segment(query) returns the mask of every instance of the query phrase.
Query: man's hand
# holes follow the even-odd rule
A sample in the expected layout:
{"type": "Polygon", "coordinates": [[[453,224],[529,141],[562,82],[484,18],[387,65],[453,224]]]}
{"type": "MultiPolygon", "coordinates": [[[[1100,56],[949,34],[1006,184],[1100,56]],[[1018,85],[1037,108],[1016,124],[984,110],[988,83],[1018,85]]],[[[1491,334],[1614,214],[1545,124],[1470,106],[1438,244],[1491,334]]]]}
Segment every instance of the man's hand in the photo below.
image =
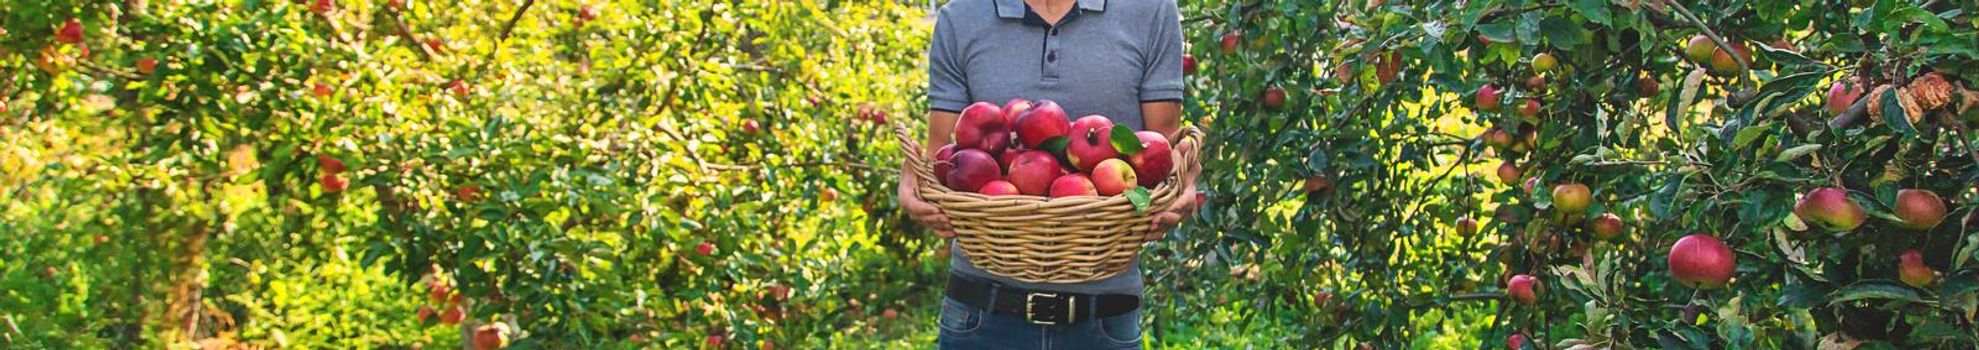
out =
{"type": "MultiPolygon", "coordinates": [[[[1182,173],[1177,179],[1183,187],[1177,199],[1161,212],[1155,214],[1144,237],[1144,241],[1154,241],[1163,238],[1167,232],[1194,215],[1201,204],[1197,199],[1198,192],[1194,186],[1201,169],[1199,160],[1185,164],[1177,164],[1184,167],[1182,173]]],[[[1188,147],[1195,147],[1194,140],[1189,140],[1177,146],[1188,147]]],[[[1180,159],[1178,147],[1176,159],[1180,159]]]]}
{"type": "Polygon", "coordinates": [[[923,200],[917,192],[917,178],[906,170],[904,163],[898,194],[898,199],[902,209],[906,211],[912,219],[928,227],[941,237],[946,238],[953,238],[955,234],[947,216],[943,213],[941,209],[923,200]]]}
{"type": "Polygon", "coordinates": [[[1166,233],[1194,214],[1201,204],[1196,201],[1197,192],[1192,186],[1188,186],[1181,193],[1179,197],[1167,208],[1154,216],[1148,231],[1144,235],[1144,241],[1155,241],[1164,237],[1166,233]]]}

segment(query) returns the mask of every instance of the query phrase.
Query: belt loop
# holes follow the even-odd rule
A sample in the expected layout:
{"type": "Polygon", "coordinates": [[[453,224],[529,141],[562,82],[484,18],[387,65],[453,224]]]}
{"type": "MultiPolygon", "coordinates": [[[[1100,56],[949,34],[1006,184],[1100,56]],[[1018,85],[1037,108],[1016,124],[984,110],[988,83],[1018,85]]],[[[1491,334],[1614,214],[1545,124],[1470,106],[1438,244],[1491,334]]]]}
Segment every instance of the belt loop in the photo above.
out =
{"type": "Polygon", "coordinates": [[[990,287],[989,296],[985,306],[984,307],[986,313],[995,313],[999,293],[1001,286],[999,283],[989,282],[990,287]]]}
{"type": "Polygon", "coordinates": [[[1100,318],[1099,307],[1100,294],[1093,294],[1090,302],[1087,303],[1088,314],[1091,319],[1096,320],[1100,318]]]}

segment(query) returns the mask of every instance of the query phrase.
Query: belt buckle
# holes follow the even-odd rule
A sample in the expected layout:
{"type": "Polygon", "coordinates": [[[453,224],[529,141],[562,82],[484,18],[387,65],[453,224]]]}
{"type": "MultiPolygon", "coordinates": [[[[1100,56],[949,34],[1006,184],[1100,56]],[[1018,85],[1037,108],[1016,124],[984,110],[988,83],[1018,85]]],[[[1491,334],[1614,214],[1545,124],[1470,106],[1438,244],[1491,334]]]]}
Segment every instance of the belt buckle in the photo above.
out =
{"type": "Polygon", "coordinates": [[[1026,294],[1025,301],[1025,318],[1028,322],[1039,325],[1057,325],[1062,322],[1067,324],[1076,319],[1076,300],[1069,295],[1061,297],[1056,293],[1034,293],[1026,294]],[[1063,310],[1064,319],[1054,319],[1061,314],[1051,309],[1055,305],[1063,310]],[[1043,310],[1038,307],[1041,298],[1046,306],[1043,310]],[[1040,311],[1044,311],[1041,315],[1040,311]]]}

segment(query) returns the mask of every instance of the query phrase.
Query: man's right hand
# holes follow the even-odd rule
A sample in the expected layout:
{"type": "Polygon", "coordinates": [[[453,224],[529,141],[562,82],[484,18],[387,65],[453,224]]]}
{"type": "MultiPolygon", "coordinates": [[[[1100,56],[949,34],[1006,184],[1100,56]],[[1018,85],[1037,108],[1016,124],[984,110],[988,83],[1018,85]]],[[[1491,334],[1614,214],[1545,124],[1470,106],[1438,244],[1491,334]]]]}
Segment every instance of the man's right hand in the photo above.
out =
{"type": "Polygon", "coordinates": [[[907,171],[903,171],[898,192],[899,203],[912,219],[924,225],[934,231],[943,238],[953,238],[955,234],[948,218],[939,207],[925,201],[920,197],[916,189],[917,179],[907,171]]]}

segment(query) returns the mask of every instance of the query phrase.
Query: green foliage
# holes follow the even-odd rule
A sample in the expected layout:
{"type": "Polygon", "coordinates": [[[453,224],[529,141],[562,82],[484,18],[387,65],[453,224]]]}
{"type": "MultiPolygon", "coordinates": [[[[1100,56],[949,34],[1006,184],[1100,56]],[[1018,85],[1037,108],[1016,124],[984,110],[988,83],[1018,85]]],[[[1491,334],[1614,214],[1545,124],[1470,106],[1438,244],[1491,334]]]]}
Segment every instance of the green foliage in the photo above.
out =
{"type": "Polygon", "coordinates": [[[1525,332],[1543,347],[1806,348],[1822,342],[1903,347],[1968,346],[1974,343],[1972,246],[1979,242],[1967,225],[1975,169],[1965,125],[1945,107],[1912,126],[1893,94],[1885,94],[1881,121],[1831,128],[1817,92],[1842,78],[1900,86],[1932,70],[1966,83],[1975,80],[1972,4],[1897,0],[1824,2],[1766,1],[1686,2],[1681,9],[1660,1],[1499,1],[1402,2],[1198,1],[1185,10],[1192,43],[1213,43],[1228,33],[1244,38],[1236,55],[1202,44],[1190,50],[1202,63],[1187,113],[1211,131],[1204,186],[1211,197],[1197,223],[1158,248],[1149,268],[1157,296],[1180,298],[1155,312],[1157,325],[1180,332],[1242,298],[1249,316],[1238,322],[1291,324],[1267,335],[1306,348],[1344,345],[1498,347],[1510,333],[1525,332]],[[1671,241],[1698,231],[1727,239],[1737,253],[1739,271],[1729,290],[1690,291],[1673,282],[1664,263],[1671,241]],[[1807,229],[1792,213],[1798,194],[1823,186],[1844,186],[1856,192],[1873,217],[1870,224],[1845,234],[1807,229]],[[1753,47],[1752,74],[1714,77],[1681,57],[1683,43],[1706,27],[1729,42],[1753,47]],[[1930,232],[1899,229],[1892,214],[1896,189],[1925,188],[1947,196],[1951,219],[1930,232]],[[1470,110],[1472,93],[1485,84],[1498,87],[1510,107],[1534,99],[1544,106],[1536,120],[1470,110]],[[1939,284],[1917,289],[1895,283],[1897,253],[1909,248],[1924,249],[1926,265],[1943,274],[1939,284]],[[1499,303],[1503,277],[1520,273],[1540,275],[1544,287],[1537,308],[1499,303]],[[1563,215],[1552,209],[1551,187],[1570,182],[1589,184],[1596,202],[1585,214],[1563,215]],[[1598,242],[1582,223],[1604,213],[1619,213],[1628,226],[1621,242],[1598,242]],[[1538,187],[1500,186],[1490,172],[1502,161],[1518,165],[1538,187]],[[1477,136],[1488,127],[1519,135],[1511,148],[1491,149],[1477,136]],[[1259,96],[1269,86],[1292,92],[1284,111],[1263,108],[1259,96]],[[1529,58],[1541,53],[1557,56],[1561,68],[1536,75],[1529,58]],[[1482,234],[1460,236],[1452,224],[1463,216],[1482,220],[1482,234]],[[1444,326],[1487,320],[1466,332],[1444,332],[1444,326]],[[1337,182],[1336,188],[1300,186],[1301,180],[1337,182]]]}
{"type": "Polygon", "coordinates": [[[189,341],[299,347],[399,347],[455,343],[474,324],[511,322],[516,345],[559,347],[613,344],[661,347],[695,346],[718,334],[730,344],[799,343],[814,339],[881,339],[912,323],[878,317],[887,308],[925,317],[941,274],[931,238],[904,234],[891,197],[898,147],[880,118],[918,109],[925,8],[895,3],[670,1],[666,2],[406,2],[403,10],[382,1],[337,1],[333,11],[318,14],[305,2],[42,2],[8,6],[0,49],[4,96],[5,216],[0,276],[5,276],[4,344],[58,348],[123,343],[171,344],[189,341]],[[420,325],[414,317],[432,280],[454,285],[469,302],[461,328],[420,325]],[[71,17],[84,24],[87,36],[78,46],[53,41],[54,28],[71,17]],[[79,63],[65,69],[38,69],[43,48],[79,63]],[[157,59],[152,73],[138,72],[135,61],[157,59]],[[348,170],[327,169],[319,158],[340,160],[348,170]],[[704,241],[716,247],[709,257],[693,253],[704,241]],[[743,133],[744,123],[760,124],[761,132],[743,133]]]}

